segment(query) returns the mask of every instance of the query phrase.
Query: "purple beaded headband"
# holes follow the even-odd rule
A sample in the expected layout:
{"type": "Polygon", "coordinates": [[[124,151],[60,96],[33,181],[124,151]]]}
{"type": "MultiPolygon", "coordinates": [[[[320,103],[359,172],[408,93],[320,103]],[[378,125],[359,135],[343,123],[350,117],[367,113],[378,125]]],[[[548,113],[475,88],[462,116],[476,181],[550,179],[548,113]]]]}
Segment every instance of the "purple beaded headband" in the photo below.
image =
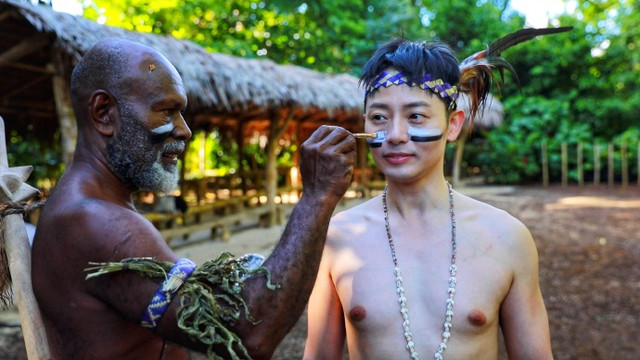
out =
{"type": "Polygon", "coordinates": [[[430,74],[424,75],[419,83],[415,83],[407,79],[407,77],[402,73],[395,70],[388,71],[384,71],[373,81],[366,87],[366,92],[365,96],[382,86],[384,87],[388,87],[393,85],[406,84],[412,87],[417,86],[424,90],[430,90],[445,99],[449,98],[455,101],[458,97],[459,94],[456,86],[452,86],[441,79],[434,79],[430,74]]]}

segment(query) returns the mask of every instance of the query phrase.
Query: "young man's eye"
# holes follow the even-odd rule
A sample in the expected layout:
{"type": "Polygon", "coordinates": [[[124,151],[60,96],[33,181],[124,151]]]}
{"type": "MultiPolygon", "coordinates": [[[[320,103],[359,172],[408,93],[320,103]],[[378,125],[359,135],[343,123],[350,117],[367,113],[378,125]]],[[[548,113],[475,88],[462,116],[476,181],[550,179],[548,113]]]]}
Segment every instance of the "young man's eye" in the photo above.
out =
{"type": "Polygon", "coordinates": [[[386,119],[383,115],[375,114],[369,117],[370,120],[373,121],[378,122],[385,121],[386,119]]]}

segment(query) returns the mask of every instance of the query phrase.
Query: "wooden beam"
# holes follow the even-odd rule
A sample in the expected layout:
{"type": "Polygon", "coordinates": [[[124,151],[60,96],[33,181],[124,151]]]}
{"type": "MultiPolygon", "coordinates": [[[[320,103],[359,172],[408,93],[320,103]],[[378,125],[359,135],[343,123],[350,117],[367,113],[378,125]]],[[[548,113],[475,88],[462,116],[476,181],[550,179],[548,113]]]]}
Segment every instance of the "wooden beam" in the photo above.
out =
{"type": "Polygon", "coordinates": [[[5,114],[17,114],[23,117],[28,118],[41,118],[48,119],[52,117],[52,110],[48,110],[46,111],[42,110],[30,109],[26,111],[12,107],[10,108],[0,107],[0,113],[5,114]]]}
{"type": "Polygon", "coordinates": [[[41,67],[40,66],[36,66],[20,63],[10,63],[5,65],[7,66],[5,67],[10,67],[18,69],[23,70],[39,73],[49,74],[50,75],[55,74],[52,70],[45,66],[41,67]]]}
{"type": "Polygon", "coordinates": [[[25,56],[30,54],[43,47],[49,43],[49,40],[47,36],[40,33],[29,38],[25,39],[0,55],[0,67],[4,66],[11,62],[15,61],[24,57],[25,56]]]}
{"type": "Polygon", "coordinates": [[[21,86],[16,88],[9,92],[2,94],[3,99],[7,98],[7,99],[19,94],[26,90],[30,89],[32,86],[50,78],[50,75],[44,75],[36,78],[31,81],[26,83],[21,86]]]}

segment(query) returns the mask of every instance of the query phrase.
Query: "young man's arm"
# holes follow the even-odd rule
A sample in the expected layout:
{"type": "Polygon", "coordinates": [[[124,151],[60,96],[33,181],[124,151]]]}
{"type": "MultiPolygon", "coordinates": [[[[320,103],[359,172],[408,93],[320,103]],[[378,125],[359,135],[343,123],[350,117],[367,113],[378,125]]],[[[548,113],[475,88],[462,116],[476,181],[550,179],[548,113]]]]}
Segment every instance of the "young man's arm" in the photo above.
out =
{"type": "Polygon", "coordinates": [[[550,341],[550,335],[547,315],[539,284],[538,265],[538,253],[530,232],[522,225],[517,231],[518,235],[517,243],[512,250],[512,263],[514,267],[514,276],[511,287],[501,307],[500,320],[509,359],[539,359],[544,360],[553,358],[550,341]]]}
{"type": "Polygon", "coordinates": [[[323,255],[318,275],[309,301],[308,310],[308,314],[307,337],[303,359],[307,360],[322,359],[342,359],[344,351],[345,331],[344,317],[341,304],[336,291],[334,283],[331,277],[330,266],[331,249],[326,245],[323,255]]]}

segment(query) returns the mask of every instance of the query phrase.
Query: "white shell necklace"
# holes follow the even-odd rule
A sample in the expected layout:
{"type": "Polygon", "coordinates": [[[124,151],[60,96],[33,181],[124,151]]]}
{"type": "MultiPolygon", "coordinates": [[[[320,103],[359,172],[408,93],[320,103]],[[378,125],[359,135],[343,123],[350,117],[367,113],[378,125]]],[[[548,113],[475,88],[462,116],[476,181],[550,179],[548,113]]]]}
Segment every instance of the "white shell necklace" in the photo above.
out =
{"type": "MultiPolygon", "coordinates": [[[[451,235],[452,251],[450,265],[449,269],[450,273],[448,293],[448,297],[446,301],[446,306],[445,321],[443,327],[442,340],[434,356],[436,360],[443,360],[443,353],[447,346],[448,341],[451,336],[452,320],[454,314],[453,309],[455,295],[457,266],[455,265],[456,257],[456,227],[452,185],[447,182],[449,198],[451,225],[451,235]]],[[[415,347],[409,325],[410,325],[408,310],[406,306],[407,298],[406,300],[403,284],[403,280],[400,268],[399,268],[390,228],[387,201],[388,183],[384,189],[382,196],[386,230],[389,244],[394,265],[394,273],[396,277],[396,291],[399,297],[400,311],[404,321],[403,322],[404,336],[407,342],[406,349],[409,351],[411,359],[415,360],[420,359],[419,354],[415,351],[415,347]]]]}

